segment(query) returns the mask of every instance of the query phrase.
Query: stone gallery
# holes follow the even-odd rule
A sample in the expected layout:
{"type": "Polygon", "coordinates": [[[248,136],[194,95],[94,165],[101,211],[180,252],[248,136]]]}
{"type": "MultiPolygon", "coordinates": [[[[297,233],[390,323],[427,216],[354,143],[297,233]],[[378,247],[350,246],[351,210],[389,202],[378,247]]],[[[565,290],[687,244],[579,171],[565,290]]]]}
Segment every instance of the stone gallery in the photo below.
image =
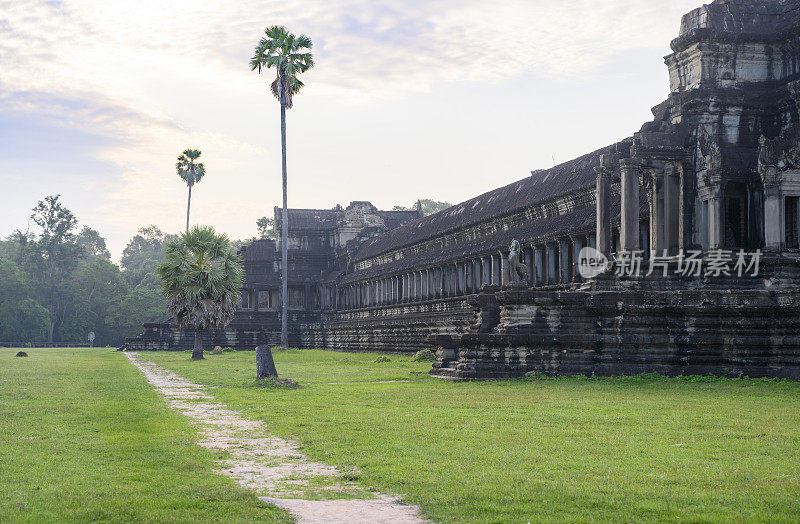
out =
{"type": "MultiPolygon", "coordinates": [[[[414,352],[429,347],[438,354],[432,374],[453,379],[505,378],[533,371],[548,374],[706,373],[800,378],[800,0],[717,0],[685,15],[666,61],[670,80],[669,98],[652,108],[653,118],[629,138],[426,217],[415,211],[380,211],[364,200],[326,210],[289,209],[289,325],[291,346],[356,351],[414,352]],[[580,270],[590,246],[609,258],[612,263],[586,279],[580,270]]],[[[250,349],[259,344],[278,344],[280,327],[280,255],[275,240],[258,240],[242,250],[247,280],[236,319],[228,328],[206,334],[208,344],[250,349]]],[[[127,341],[131,349],[188,349],[193,335],[168,324],[145,324],[143,334],[127,341]]],[[[282,215],[275,210],[276,230],[282,215]]]]}

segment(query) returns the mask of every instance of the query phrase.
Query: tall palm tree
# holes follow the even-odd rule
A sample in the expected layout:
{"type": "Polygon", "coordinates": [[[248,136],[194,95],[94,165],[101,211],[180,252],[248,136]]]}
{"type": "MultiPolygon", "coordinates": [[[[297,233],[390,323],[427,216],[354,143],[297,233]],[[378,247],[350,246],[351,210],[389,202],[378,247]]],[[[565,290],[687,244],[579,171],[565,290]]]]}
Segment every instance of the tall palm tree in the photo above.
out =
{"type": "Polygon", "coordinates": [[[288,230],[287,203],[286,135],[286,109],[291,108],[293,104],[293,96],[305,85],[297,78],[298,74],[306,71],[314,65],[312,54],[308,52],[312,47],[312,41],[305,35],[295,36],[282,26],[270,26],[265,29],[265,37],[261,38],[250,62],[251,70],[258,70],[259,75],[263,70],[275,67],[277,77],[270,85],[271,92],[280,102],[282,154],[282,177],[283,197],[281,237],[282,277],[281,347],[288,348],[288,230]]]}
{"type": "Polygon", "coordinates": [[[204,329],[225,327],[233,318],[243,283],[244,270],[239,256],[235,254],[228,237],[223,234],[217,235],[212,227],[195,227],[166,244],[165,260],[158,268],[158,274],[162,282],[162,291],[168,300],[168,309],[181,329],[189,327],[196,331],[192,359],[203,359],[202,333],[204,329]]]}
{"type": "Polygon", "coordinates": [[[184,180],[188,187],[188,199],[187,208],[186,231],[189,232],[189,218],[191,198],[191,193],[193,185],[201,180],[205,174],[204,164],[200,162],[196,162],[201,154],[201,150],[191,149],[187,149],[177,158],[176,170],[179,177],[184,180]]]}

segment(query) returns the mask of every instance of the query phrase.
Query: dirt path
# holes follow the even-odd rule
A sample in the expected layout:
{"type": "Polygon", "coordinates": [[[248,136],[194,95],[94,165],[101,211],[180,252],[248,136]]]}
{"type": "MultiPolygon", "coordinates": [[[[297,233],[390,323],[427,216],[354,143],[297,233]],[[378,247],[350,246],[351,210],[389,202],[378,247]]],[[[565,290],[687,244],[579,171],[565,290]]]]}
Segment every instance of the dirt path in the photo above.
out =
{"type": "Polygon", "coordinates": [[[423,522],[416,507],[401,504],[389,496],[365,491],[353,483],[347,482],[336,468],[324,464],[309,461],[292,442],[272,436],[267,431],[262,422],[245,419],[238,412],[230,410],[214,399],[205,386],[195,384],[152,362],[139,360],[136,352],[126,353],[130,361],[142,371],[147,379],[166,399],[170,407],[188,417],[200,428],[201,440],[197,443],[206,448],[228,452],[228,458],[220,462],[222,468],[216,472],[232,477],[243,486],[256,492],[264,500],[292,512],[300,523],[324,522],[329,523],[378,523],[423,522]]]}

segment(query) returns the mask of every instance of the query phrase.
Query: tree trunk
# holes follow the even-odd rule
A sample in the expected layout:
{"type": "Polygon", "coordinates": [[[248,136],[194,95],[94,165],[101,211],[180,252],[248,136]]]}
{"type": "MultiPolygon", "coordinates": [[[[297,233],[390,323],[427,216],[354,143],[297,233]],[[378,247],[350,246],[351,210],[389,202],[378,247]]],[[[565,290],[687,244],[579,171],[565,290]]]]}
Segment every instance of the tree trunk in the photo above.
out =
{"type": "Polygon", "coordinates": [[[270,347],[267,345],[261,345],[256,347],[257,378],[259,379],[272,376],[276,378],[278,377],[277,371],[274,362],[270,347]]]}
{"type": "Polygon", "coordinates": [[[192,185],[194,184],[189,184],[188,197],[187,207],[186,228],[186,232],[190,231],[189,230],[189,223],[190,209],[191,197],[192,185]]]}
{"type": "Polygon", "coordinates": [[[192,356],[191,358],[194,360],[204,359],[203,350],[202,333],[202,329],[196,329],[194,337],[194,346],[192,356]]]}
{"type": "Polygon", "coordinates": [[[286,156],[286,102],[284,90],[282,86],[281,91],[281,129],[282,151],[282,181],[283,197],[281,242],[282,278],[282,284],[281,327],[281,345],[284,349],[288,349],[288,224],[287,201],[287,179],[286,156]]]}

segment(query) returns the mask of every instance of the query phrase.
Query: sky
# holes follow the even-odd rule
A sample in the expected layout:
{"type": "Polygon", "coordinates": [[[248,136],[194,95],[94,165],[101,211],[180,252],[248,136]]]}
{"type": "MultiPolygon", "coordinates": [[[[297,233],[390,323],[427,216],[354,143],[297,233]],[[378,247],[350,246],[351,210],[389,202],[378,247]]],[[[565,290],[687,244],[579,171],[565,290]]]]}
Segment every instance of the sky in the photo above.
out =
{"type": "Polygon", "coordinates": [[[524,0],[520,1],[230,0],[0,0],[0,237],[30,228],[30,208],[47,195],[58,194],[80,221],[103,234],[116,261],[136,229],[153,223],[169,233],[185,227],[187,188],[175,173],[175,159],[186,148],[201,149],[207,176],[192,189],[192,224],[209,224],[237,239],[256,236],[256,218],[271,214],[281,200],[279,104],[268,91],[273,71],[250,72],[248,61],[266,25],[281,25],[312,38],[315,66],[301,77],[306,85],[287,114],[289,207],[325,208],[365,199],[385,210],[426,197],[456,203],[530,175],[531,170],[547,168],[631,135],[652,117],[650,108],[667,98],[669,81],[663,59],[678,31],[681,15],[702,4],[696,0],[524,0]]]}

